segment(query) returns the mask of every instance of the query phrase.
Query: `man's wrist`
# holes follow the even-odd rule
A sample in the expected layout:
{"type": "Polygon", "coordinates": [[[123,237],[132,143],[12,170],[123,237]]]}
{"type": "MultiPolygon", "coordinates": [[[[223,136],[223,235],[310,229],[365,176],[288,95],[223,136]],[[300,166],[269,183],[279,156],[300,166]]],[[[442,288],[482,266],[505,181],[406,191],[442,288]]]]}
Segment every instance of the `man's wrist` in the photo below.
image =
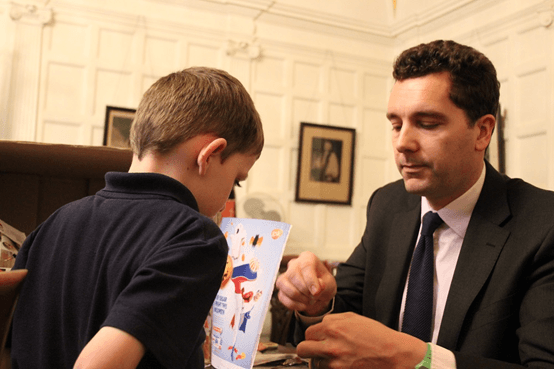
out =
{"type": "Polygon", "coordinates": [[[297,311],[295,311],[295,315],[297,319],[306,325],[309,325],[317,323],[321,321],[325,315],[327,315],[334,311],[334,307],[335,299],[334,296],[330,303],[330,308],[325,312],[318,316],[309,316],[305,315],[301,312],[297,311]]]}
{"type": "Polygon", "coordinates": [[[418,364],[415,367],[415,369],[431,369],[432,357],[432,345],[429,343],[427,343],[427,350],[423,360],[418,364]]]}

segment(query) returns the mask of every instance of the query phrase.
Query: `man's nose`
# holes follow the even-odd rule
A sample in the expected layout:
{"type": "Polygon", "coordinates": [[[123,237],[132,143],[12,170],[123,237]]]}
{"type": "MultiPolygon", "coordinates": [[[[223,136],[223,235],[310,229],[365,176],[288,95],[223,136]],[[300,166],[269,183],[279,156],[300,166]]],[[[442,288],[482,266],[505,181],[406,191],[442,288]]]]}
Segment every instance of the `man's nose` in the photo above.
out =
{"type": "Polygon", "coordinates": [[[418,135],[416,130],[408,124],[404,124],[393,140],[394,142],[394,147],[398,152],[413,151],[417,151],[418,145],[419,147],[418,140],[418,135]]]}

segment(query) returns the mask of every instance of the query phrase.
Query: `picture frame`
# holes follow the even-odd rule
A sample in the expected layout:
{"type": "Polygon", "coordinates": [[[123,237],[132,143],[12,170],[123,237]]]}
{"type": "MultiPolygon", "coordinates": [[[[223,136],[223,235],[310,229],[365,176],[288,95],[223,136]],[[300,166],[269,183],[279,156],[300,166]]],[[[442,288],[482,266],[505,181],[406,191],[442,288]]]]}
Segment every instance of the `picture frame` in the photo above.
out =
{"type": "Polygon", "coordinates": [[[506,111],[502,111],[501,107],[499,107],[496,117],[496,124],[494,134],[492,135],[490,143],[485,152],[485,159],[497,170],[502,174],[506,174],[506,150],[505,129],[506,111]]]}
{"type": "Polygon", "coordinates": [[[124,148],[130,148],[129,137],[131,125],[137,109],[123,108],[122,107],[106,106],[105,124],[103,145],[106,146],[124,148]]]}
{"type": "Polygon", "coordinates": [[[300,202],[351,205],[352,201],[352,194],[354,167],[355,139],[356,135],[355,129],[335,126],[301,122],[300,127],[298,162],[295,202],[300,202]]]}

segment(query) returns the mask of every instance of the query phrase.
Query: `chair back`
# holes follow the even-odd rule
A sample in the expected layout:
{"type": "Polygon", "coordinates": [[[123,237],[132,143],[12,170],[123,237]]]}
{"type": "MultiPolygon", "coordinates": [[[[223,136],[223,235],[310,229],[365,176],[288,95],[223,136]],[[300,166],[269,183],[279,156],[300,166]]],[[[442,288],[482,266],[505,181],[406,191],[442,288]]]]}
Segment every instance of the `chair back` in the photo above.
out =
{"type": "Polygon", "coordinates": [[[5,347],[7,337],[10,329],[12,317],[22,284],[27,274],[27,269],[22,269],[20,270],[14,270],[6,272],[0,272],[0,345],[0,358],[2,358],[3,351],[5,347]]]}

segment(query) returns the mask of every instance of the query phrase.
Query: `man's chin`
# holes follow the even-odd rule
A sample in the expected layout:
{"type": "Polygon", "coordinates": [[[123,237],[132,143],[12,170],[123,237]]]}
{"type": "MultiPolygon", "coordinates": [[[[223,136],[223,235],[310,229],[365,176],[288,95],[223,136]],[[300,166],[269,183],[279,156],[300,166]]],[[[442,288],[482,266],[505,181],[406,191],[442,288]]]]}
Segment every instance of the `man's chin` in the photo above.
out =
{"type": "Polygon", "coordinates": [[[416,195],[425,196],[429,189],[428,184],[424,181],[420,179],[412,178],[403,178],[404,182],[405,188],[408,193],[416,195]]]}

